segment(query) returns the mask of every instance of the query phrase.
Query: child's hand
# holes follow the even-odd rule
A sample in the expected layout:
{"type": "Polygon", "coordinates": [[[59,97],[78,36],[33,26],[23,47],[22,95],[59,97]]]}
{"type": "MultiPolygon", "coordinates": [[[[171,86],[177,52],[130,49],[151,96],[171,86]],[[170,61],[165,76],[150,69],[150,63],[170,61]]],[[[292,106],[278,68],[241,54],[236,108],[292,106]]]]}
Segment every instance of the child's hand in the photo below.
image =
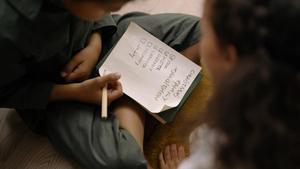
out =
{"type": "Polygon", "coordinates": [[[117,81],[121,78],[119,74],[109,74],[102,77],[98,77],[91,79],[85,81],[78,84],[77,96],[77,100],[81,102],[96,104],[101,105],[102,95],[102,88],[106,85],[104,84],[108,84],[108,103],[110,103],[123,95],[121,83],[117,81]]]}
{"type": "Polygon", "coordinates": [[[66,81],[71,82],[78,81],[82,81],[88,79],[90,75],[98,60],[99,54],[94,48],[88,46],[82,50],[74,56],[74,57],[65,67],[62,73],[61,74],[63,78],[65,78],[66,81]]]}
{"type": "Polygon", "coordinates": [[[102,50],[102,42],[100,33],[93,33],[91,36],[87,46],[74,56],[72,60],[68,63],[67,64],[61,73],[62,77],[68,82],[76,82],[83,81],[89,78],[92,71],[97,63],[98,60],[102,50]]]}

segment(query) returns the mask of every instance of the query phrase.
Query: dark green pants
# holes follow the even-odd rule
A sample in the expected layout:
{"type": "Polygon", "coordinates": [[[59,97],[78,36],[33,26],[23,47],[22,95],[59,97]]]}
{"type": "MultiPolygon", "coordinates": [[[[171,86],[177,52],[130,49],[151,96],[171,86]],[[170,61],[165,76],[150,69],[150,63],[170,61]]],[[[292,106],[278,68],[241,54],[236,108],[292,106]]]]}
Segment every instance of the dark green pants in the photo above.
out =
{"type": "MultiPolygon", "coordinates": [[[[131,169],[146,168],[146,161],[135,139],[125,130],[119,128],[118,120],[112,115],[106,120],[100,119],[98,106],[81,103],[71,102],[63,102],[49,105],[45,113],[47,114],[45,122],[46,126],[46,132],[52,143],[61,151],[66,155],[72,158],[87,169],[131,169]]],[[[133,21],[137,23],[149,32],[176,50],[180,51],[185,49],[199,41],[199,18],[192,16],[177,14],[169,14],[149,15],[142,13],[132,13],[122,16],[115,15],[114,18],[118,26],[117,32],[111,37],[105,37],[103,44],[103,55],[105,55],[116,43],[125,31],[130,22],[133,21]]],[[[32,117],[27,117],[32,121],[32,117]]]]}

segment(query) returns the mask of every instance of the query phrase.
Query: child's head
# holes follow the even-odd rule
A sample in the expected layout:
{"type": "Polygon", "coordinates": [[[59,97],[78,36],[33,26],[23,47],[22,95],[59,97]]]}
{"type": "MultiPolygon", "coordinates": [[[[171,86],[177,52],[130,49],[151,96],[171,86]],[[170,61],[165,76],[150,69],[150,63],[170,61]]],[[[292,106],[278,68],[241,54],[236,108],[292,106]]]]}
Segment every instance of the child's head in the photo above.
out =
{"type": "Polygon", "coordinates": [[[247,58],[254,58],[270,60],[274,63],[281,63],[299,70],[299,62],[297,62],[300,51],[299,45],[300,15],[300,0],[211,0],[206,0],[204,15],[202,21],[202,27],[203,35],[201,45],[201,57],[203,65],[207,68],[208,72],[212,79],[217,81],[233,67],[238,63],[240,59],[247,58]]]}
{"type": "Polygon", "coordinates": [[[208,107],[208,124],[224,136],[226,141],[219,145],[217,155],[218,169],[236,168],[245,169],[289,169],[300,168],[300,124],[300,64],[298,60],[300,53],[299,35],[300,31],[300,0],[207,0],[202,28],[204,32],[202,44],[202,60],[212,77],[217,83],[216,92],[208,107]]]}
{"type": "Polygon", "coordinates": [[[81,18],[86,20],[93,21],[101,19],[104,15],[112,11],[116,11],[120,9],[124,4],[133,0],[63,0],[66,8],[73,14],[81,18]]]}
{"type": "Polygon", "coordinates": [[[210,127],[216,131],[222,138],[222,142],[217,143],[216,147],[215,158],[216,169],[231,169],[235,168],[242,169],[291,169],[300,168],[300,163],[299,159],[300,155],[300,106],[299,102],[300,90],[300,76],[289,70],[271,66],[269,63],[251,61],[247,61],[234,68],[237,73],[232,73],[231,76],[226,76],[227,81],[221,82],[207,108],[207,117],[206,121],[210,127]]]}

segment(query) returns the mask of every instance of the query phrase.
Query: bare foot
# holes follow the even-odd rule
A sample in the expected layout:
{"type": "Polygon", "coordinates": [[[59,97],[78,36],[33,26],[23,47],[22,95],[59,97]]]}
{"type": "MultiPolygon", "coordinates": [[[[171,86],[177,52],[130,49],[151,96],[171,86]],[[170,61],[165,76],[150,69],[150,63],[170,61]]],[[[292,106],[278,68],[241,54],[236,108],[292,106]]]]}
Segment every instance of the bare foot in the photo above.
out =
{"type": "Polygon", "coordinates": [[[178,146],[175,144],[170,145],[172,146],[167,146],[159,155],[159,157],[160,169],[177,169],[177,168],[181,162],[182,162],[185,157],[185,151],[183,146],[176,147],[178,146]]]}

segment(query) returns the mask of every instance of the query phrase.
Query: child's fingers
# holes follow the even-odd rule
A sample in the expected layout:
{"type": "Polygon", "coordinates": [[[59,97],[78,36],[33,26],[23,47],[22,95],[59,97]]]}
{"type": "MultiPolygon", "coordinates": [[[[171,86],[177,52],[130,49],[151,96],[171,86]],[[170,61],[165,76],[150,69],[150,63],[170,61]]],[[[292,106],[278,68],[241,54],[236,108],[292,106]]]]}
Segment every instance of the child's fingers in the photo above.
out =
{"type": "Polygon", "coordinates": [[[102,87],[106,84],[111,83],[120,79],[121,75],[117,73],[114,73],[110,74],[100,77],[97,78],[97,82],[100,87],[102,87]]]}
{"type": "Polygon", "coordinates": [[[82,63],[83,62],[79,60],[75,58],[71,60],[65,67],[62,73],[61,72],[62,77],[66,77],[68,75],[76,69],[76,67],[82,63]]]}
{"type": "Polygon", "coordinates": [[[69,81],[83,80],[85,79],[87,75],[86,71],[85,71],[80,68],[76,68],[78,69],[74,69],[76,70],[72,72],[66,77],[66,81],[68,81],[71,82],[69,81]]]}
{"type": "Polygon", "coordinates": [[[117,87],[119,83],[118,81],[112,81],[114,82],[110,82],[108,85],[108,88],[111,89],[117,88],[117,87]]]}
{"type": "Polygon", "coordinates": [[[114,89],[110,89],[108,95],[109,102],[111,102],[121,97],[122,95],[123,97],[123,94],[122,87],[120,82],[117,82],[116,87],[114,89]]]}

